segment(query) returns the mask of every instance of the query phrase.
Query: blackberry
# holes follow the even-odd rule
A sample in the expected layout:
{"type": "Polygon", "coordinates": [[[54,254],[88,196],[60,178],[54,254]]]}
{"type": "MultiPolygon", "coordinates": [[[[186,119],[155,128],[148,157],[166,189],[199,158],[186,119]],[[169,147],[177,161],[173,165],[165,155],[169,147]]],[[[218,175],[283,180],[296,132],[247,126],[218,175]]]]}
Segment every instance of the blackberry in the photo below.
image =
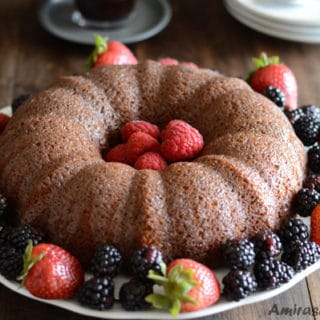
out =
{"type": "Polygon", "coordinates": [[[111,277],[115,277],[118,273],[122,263],[122,257],[120,253],[117,248],[111,245],[106,245],[96,251],[91,261],[91,271],[95,277],[102,277],[106,276],[111,277]]]}
{"type": "Polygon", "coordinates": [[[310,146],[314,144],[317,140],[320,128],[320,122],[316,121],[310,117],[304,116],[302,117],[301,117],[294,123],[293,127],[295,131],[296,134],[303,143],[306,146],[310,146]]]}
{"type": "Polygon", "coordinates": [[[316,174],[311,174],[304,180],[303,187],[309,189],[315,190],[319,192],[320,192],[320,175],[316,174]]]}
{"type": "Polygon", "coordinates": [[[248,240],[244,239],[239,241],[235,240],[228,240],[225,245],[223,249],[223,257],[227,265],[233,269],[237,269],[246,270],[254,263],[255,257],[254,244],[248,240]]]}
{"type": "Polygon", "coordinates": [[[305,269],[309,266],[313,264],[320,259],[320,247],[314,242],[308,241],[302,241],[296,240],[298,241],[293,241],[286,247],[284,252],[282,256],[282,261],[293,267],[295,271],[300,271],[305,269]]]}
{"type": "Polygon", "coordinates": [[[145,297],[150,294],[153,293],[153,289],[152,285],[143,283],[135,279],[131,279],[130,281],[125,283],[121,286],[119,296],[121,304],[123,308],[129,311],[133,311],[145,309],[149,308],[152,305],[145,301],[145,297]]]}
{"type": "Polygon", "coordinates": [[[310,235],[308,226],[300,219],[299,219],[291,218],[293,219],[289,219],[286,223],[281,226],[278,232],[279,237],[282,243],[284,248],[291,242],[297,240],[304,241],[308,240],[310,235]]]}
{"type": "Polygon", "coordinates": [[[161,264],[163,261],[161,252],[154,247],[149,246],[145,247],[136,250],[132,257],[131,262],[132,270],[135,278],[143,282],[143,283],[147,282],[151,282],[153,281],[147,278],[149,270],[153,270],[161,273],[161,264]]]}
{"type": "Polygon", "coordinates": [[[265,96],[270,100],[274,102],[277,106],[283,109],[285,107],[286,103],[286,98],[284,93],[278,88],[270,86],[269,86],[261,93],[265,96]]]}
{"type": "Polygon", "coordinates": [[[311,169],[313,173],[320,174],[320,145],[317,143],[308,150],[308,164],[310,171],[311,169]]]}
{"type": "Polygon", "coordinates": [[[268,289],[276,288],[282,284],[287,282],[293,277],[294,273],[294,269],[285,263],[280,261],[278,261],[273,258],[268,258],[257,263],[254,268],[254,272],[259,288],[268,289]]]}
{"type": "Polygon", "coordinates": [[[310,216],[313,210],[316,206],[316,205],[320,203],[320,192],[319,194],[316,190],[312,190],[304,188],[298,192],[298,193],[294,201],[294,204],[296,212],[301,216],[306,217],[310,216]]]}
{"type": "Polygon", "coordinates": [[[304,113],[302,109],[298,108],[299,109],[290,110],[288,109],[283,111],[292,125],[294,125],[297,120],[301,118],[300,117],[304,116],[304,113]]]}
{"type": "Polygon", "coordinates": [[[8,239],[10,232],[11,234],[12,229],[13,228],[4,224],[0,223],[0,249],[3,246],[7,246],[8,244],[8,239]]]}
{"type": "Polygon", "coordinates": [[[0,274],[1,274],[6,278],[10,280],[16,280],[16,279],[21,272],[23,268],[23,254],[19,252],[17,252],[14,248],[6,246],[5,246],[1,248],[0,253],[0,274]]]}
{"type": "Polygon", "coordinates": [[[257,284],[256,280],[254,276],[251,272],[242,270],[235,269],[230,271],[222,280],[224,286],[223,290],[223,294],[225,295],[228,300],[233,300],[238,301],[246,297],[252,293],[257,290],[257,284]]]}
{"type": "Polygon", "coordinates": [[[303,114],[307,117],[311,118],[316,122],[320,122],[320,108],[318,106],[312,105],[305,105],[300,107],[300,108],[303,112],[303,114]]]}
{"type": "Polygon", "coordinates": [[[40,243],[44,242],[44,234],[39,230],[35,228],[30,225],[26,224],[27,225],[21,225],[16,228],[14,228],[8,237],[8,241],[10,245],[16,249],[18,251],[23,253],[28,243],[31,239],[34,246],[40,243]]]}
{"type": "Polygon", "coordinates": [[[95,309],[102,310],[109,309],[113,306],[114,300],[114,284],[112,279],[107,277],[99,277],[97,278],[92,278],[88,280],[81,286],[76,295],[77,301],[82,305],[95,309]]]}
{"type": "Polygon", "coordinates": [[[280,239],[277,234],[267,230],[257,233],[255,236],[252,240],[254,244],[256,256],[257,261],[258,260],[263,260],[268,258],[275,257],[279,256],[282,251],[282,245],[280,239]]]}
{"type": "Polygon", "coordinates": [[[31,94],[24,94],[26,95],[21,95],[14,99],[11,106],[12,106],[12,112],[14,113],[18,108],[30,95],[31,94]]]}
{"type": "Polygon", "coordinates": [[[8,210],[8,202],[6,198],[1,194],[0,195],[0,220],[2,220],[5,216],[8,210]]]}

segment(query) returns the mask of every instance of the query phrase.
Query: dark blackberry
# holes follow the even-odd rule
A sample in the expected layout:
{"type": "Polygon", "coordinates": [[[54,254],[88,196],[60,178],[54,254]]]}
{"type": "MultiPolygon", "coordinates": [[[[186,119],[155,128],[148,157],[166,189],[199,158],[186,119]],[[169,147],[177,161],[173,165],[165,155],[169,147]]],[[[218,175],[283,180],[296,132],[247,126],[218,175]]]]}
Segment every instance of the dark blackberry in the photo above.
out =
{"type": "Polygon", "coordinates": [[[285,263],[280,261],[275,260],[274,258],[270,258],[263,260],[256,263],[254,268],[254,272],[259,288],[268,289],[276,288],[282,284],[287,282],[293,277],[294,273],[294,269],[285,263]]]}
{"type": "Polygon", "coordinates": [[[5,224],[0,223],[0,249],[3,246],[7,246],[8,244],[8,239],[10,232],[11,234],[12,229],[13,228],[5,224]]]}
{"type": "Polygon", "coordinates": [[[118,273],[122,264],[122,257],[120,253],[117,248],[111,245],[106,245],[96,251],[91,261],[91,271],[95,277],[102,277],[106,276],[111,277],[115,277],[118,273]]]}
{"type": "Polygon", "coordinates": [[[312,105],[305,105],[300,107],[300,108],[303,112],[303,114],[307,117],[311,118],[316,122],[320,122],[320,108],[318,106],[312,105]]]}
{"type": "Polygon", "coordinates": [[[316,190],[312,190],[304,188],[298,192],[298,193],[294,201],[294,206],[296,213],[300,215],[301,216],[306,217],[310,216],[313,210],[316,206],[316,205],[320,203],[320,192],[319,194],[316,190]]]}
{"type": "Polygon", "coordinates": [[[320,128],[320,122],[316,121],[315,120],[311,118],[306,116],[302,116],[294,123],[293,127],[294,129],[296,134],[303,143],[306,146],[310,146],[314,144],[317,140],[320,128]]]}
{"type": "Polygon", "coordinates": [[[302,241],[296,240],[298,241],[293,241],[287,245],[284,252],[282,256],[282,261],[293,267],[296,271],[300,271],[305,269],[309,266],[313,264],[320,259],[320,247],[314,242],[308,241],[302,241]]]}
{"type": "Polygon", "coordinates": [[[8,202],[6,198],[7,197],[4,197],[1,193],[0,196],[0,220],[4,219],[8,210],[8,202]]]}
{"type": "Polygon", "coordinates": [[[230,268],[235,269],[247,270],[255,261],[255,257],[254,244],[248,240],[244,239],[239,241],[235,240],[228,240],[225,245],[223,249],[223,257],[225,262],[230,268]]]}
{"type": "Polygon", "coordinates": [[[223,290],[223,294],[225,295],[228,300],[233,300],[238,301],[246,297],[252,293],[257,290],[257,284],[256,280],[254,276],[251,272],[242,270],[235,269],[230,271],[222,280],[224,286],[223,290]]]}
{"type": "Polygon", "coordinates": [[[26,95],[21,95],[14,99],[11,106],[12,106],[12,112],[14,113],[18,108],[30,95],[31,94],[24,94],[26,95]]]}
{"type": "Polygon", "coordinates": [[[133,311],[145,309],[149,308],[151,305],[145,301],[145,297],[153,292],[153,286],[149,284],[143,283],[135,279],[131,279],[130,281],[125,283],[121,286],[119,296],[121,305],[125,309],[129,311],[133,311]]]}
{"type": "Polygon", "coordinates": [[[317,143],[308,150],[308,165],[310,170],[312,170],[312,172],[316,174],[320,174],[320,145],[317,143]]]}
{"type": "Polygon", "coordinates": [[[16,279],[21,272],[23,268],[23,254],[19,252],[17,252],[14,248],[7,246],[5,246],[1,248],[0,253],[0,274],[1,274],[6,278],[10,280],[16,280],[16,279]]]}
{"type": "Polygon", "coordinates": [[[107,277],[100,277],[98,278],[92,278],[88,280],[81,286],[76,295],[77,300],[80,304],[94,309],[103,310],[109,309],[113,306],[114,300],[114,284],[112,279],[107,277]]]}
{"type": "Polygon", "coordinates": [[[277,106],[283,109],[285,107],[286,103],[286,97],[284,93],[278,88],[270,86],[269,86],[261,93],[265,96],[270,100],[274,102],[277,106]]]}
{"type": "Polygon", "coordinates": [[[279,237],[282,243],[283,247],[286,247],[290,242],[298,240],[303,241],[304,241],[308,240],[310,235],[308,226],[300,219],[297,219],[294,218],[290,219],[285,223],[281,226],[278,232],[279,237]]]}
{"type": "Polygon", "coordinates": [[[309,189],[314,189],[319,192],[320,192],[320,175],[316,174],[311,174],[304,180],[303,187],[309,189]]]}
{"type": "Polygon", "coordinates": [[[135,278],[136,278],[144,283],[153,281],[147,278],[149,270],[153,270],[161,273],[161,264],[163,261],[161,252],[154,247],[148,246],[149,247],[144,247],[140,249],[136,250],[132,257],[131,262],[132,270],[135,278]]]}
{"type": "Polygon", "coordinates": [[[263,260],[268,258],[275,257],[279,256],[282,251],[282,245],[280,239],[277,234],[276,234],[271,231],[266,230],[264,231],[258,232],[252,240],[254,244],[255,251],[256,255],[256,260],[263,260]]]}
{"type": "Polygon", "coordinates": [[[298,108],[299,109],[290,110],[288,109],[284,110],[284,112],[291,124],[294,125],[294,123],[304,115],[304,113],[302,109],[298,108]]]}
{"type": "Polygon", "coordinates": [[[32,240],[33,245],[36,245],[40,243],[44,242],[44,234],[39,230],[35,228],[30,225],[26,224],[27,225],[21,225],[16,228],[14,228],[8,237],[9,244],[13,247],[18,251],[20,252],[24,252],[26,247],[28,244],[29,240],[32,240]]]}

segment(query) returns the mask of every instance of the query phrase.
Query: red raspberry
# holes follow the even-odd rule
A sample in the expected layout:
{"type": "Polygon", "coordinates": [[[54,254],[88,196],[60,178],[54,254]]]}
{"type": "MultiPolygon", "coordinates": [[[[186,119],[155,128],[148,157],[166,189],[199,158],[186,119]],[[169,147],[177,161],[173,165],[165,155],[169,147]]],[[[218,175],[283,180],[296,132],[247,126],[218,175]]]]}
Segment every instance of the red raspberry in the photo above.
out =
{"type": "Polygon", "coordinates": [[[183,65],[188,66],[192,68],[198,68],[198,67],[195,63],[191,62],[180,62],[179,65],[183,65]]]}
{"type": "Polygon", "coordinates": [[[127,148],[126,144],[121,144],[117,145],[108,151],[108,152],[104,158],[106,161],[111,162],[115,162],[128,163],[126,154],[127,148]]]}
{"type": "Polygon", "coordinates": [[[159,127],[155,125],[145,121],[139,120],[135,121],[131,121],[125,124],[121,129],[121,135],[124,142],[126,142],[129,138],[134,132],[143,132],[148,134],[155,138],[157,138],[160,136],[160,132],[159,127]]]}
{"type": "Polygon", "coordinates": [[[0,135],[3,132],[10,119],[11,118],[7,115],[3,113],[0,113],[0,135]]]}
{"type": "Polygon", "coordinates": [[[161,152],[164,157],[168,160],[172,162],[184,160],[189,160],[197,156],[201,151],[204,145],[203,138],[199,131],[191,126],[187,123],[181,120],[173,120],[169,122],[169,123],[161,133],[162,142],[161,147],[161,152]]]}
{"type": "Polygon", "coordinates": [[[178,65],[179,63],[179,61],[175,59],[167,57],[166,58],[162,58],[158,59],[158,61],[160,64],[169,66],[170,65],[178,65]]]}
{"type": "Polygon", "coordinates": [[[130,136],[128,141],[127,144],[127,155],[128,163],[133,165],[141,155],[145,153],[150,151],[160,153],[160,144],[155,138],[150,135],[143,132],[135,132],[130,136]]]}
{"type": "Polygon", "coordinates": [[[147,152],[139,157],[135,163],[134,166],[137,170],[146,169],[159,170],[163,170],[167,165],[166,161],[163,158],[160,154],[153,152],[147,152]]]}

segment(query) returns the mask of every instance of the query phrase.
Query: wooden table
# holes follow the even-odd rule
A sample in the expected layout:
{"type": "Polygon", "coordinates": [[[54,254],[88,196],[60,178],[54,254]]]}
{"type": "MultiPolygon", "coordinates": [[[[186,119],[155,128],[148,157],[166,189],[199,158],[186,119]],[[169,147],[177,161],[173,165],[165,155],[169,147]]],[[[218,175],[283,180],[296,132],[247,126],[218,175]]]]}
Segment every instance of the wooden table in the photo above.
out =
{"type": "MultiPolygon", "coordinates": [[[[163,32],[151,39],[130,46],[140,60],[169,56],[185,61],[193,61],[203,67],[219,69],[226,74],[245,77],[251,66],[251,57],[259,55],[262,50],[269,54],[278,55],[293,69],[297,77],[300,89],[299,100],[300,104],[312,103],[320,105],[320,46],[284,41],[260,34],[238,23],[226,12],[221,1],[215,0],[172,0],[173,18],[169,25],[163,32]]],[[[13,98],[21,94],[29,93],[46,87],[52,80],[61,75],[82,72],[84,68],[84,62],[92,47],[66,42],[51,35],[40,27],[37,17],[37,8],[41,1],[29,0],[0,0],[0,104],[4,106],[10,104],[13,98]]],[[[320,316],[305,315],[279,316],[274,313],[269,314],[274,305],[292,308],[303,308],[320,307],[320,290],[318,286],[320,279],[320,272],[316,272],[287,292],[265,302],[247,306],[206,318],[207,320],[230,319],[320,319],[320,316]]],[[[69,312],[24,298],[0,286],[0,320],[41,319],[88,319],[69,312]]]]}

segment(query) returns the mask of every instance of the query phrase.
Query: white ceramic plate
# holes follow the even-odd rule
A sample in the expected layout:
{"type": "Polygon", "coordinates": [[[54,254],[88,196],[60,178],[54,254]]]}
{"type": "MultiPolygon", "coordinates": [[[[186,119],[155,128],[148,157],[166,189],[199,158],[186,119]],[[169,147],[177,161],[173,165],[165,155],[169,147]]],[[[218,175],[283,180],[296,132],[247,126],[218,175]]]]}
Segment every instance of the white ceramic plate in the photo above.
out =
{"type": "Polygon", "coordinates": [[[244,10],[239,7],[231,0],[225,0],[226,8],[233,17],[245,25],[253,29],[265,34],[273,36],[279,38],[288,40],[309,43],[320,43],[320,27],[314,28],[310,28],[310,30],[306,31],[306,28],[294,27],[290,28],[290,26],[285,24],[274,23],[267,19],[263,19],[249,12],[244,10]]]}
{"type": "MultiPolygon", "coordinates": [[[[205,309],[195,312],[187,313],[183,313],[176,317],[172,317],[168,312],[154,309],[147,311],[138,311],[132,312],[126,311],[121,307],[119,303],[115,303],[114,307],[110,310],[104,311],[98,311],[83,307],[73,300],[46,300],[35,297],[31,294],[17,282],[9,281],[0,275],[0,283],[9,289],[23,296],[48,304],[86,316],[104,319],[191,319],[208,316],[229,310],[249,304],[260,302],[273,297],[286,291],[315,271],[320,269],[320,259],[317,263],[309,267],[305,270],[296,274],[290,282],[272,290],[259,291],[248,297],[237,302],[232,302],[228,301],[222,296],[217,303],[205,309]]],[[[126,277],[120,276],[115,279],[115,296],[118,297],[118,293],[122,283],[128,280],[126,277]]],[[[222,278],[228,273],[228,268],[221,268],[214,271],[221,285],[222,278]]],[[[0,109],[0,111],[9,115],[11,115],[11,105],[0,109]]],[[[309,224],[309,219],[303,219],[306,224],[309,224]]]]}
{"type": "MultiPolygon", "coordinates": [[[[212,315],[246,305],[264,301],[288,290],[313,272],[320,268],[320,261],[301,272],[296,274],[290,282],[278,288],[271,290],[257,292],[250,296],[238,302],[231,302],[222,297],[216,304],[205,309],[195,312],[181,314],[175,318],[165,311],[160,311],[153,309],[149,311],[137,311],[133,312],[125,311],[117,302],[111,310],[101,311],[92,310],[81,306],[75,301],[71,300],[45,300],[34,297],[24,288],[20,287],[18,283],[6,280],[3,276],[0,275],[0,283],[11,290],[23,296],[68,310],[82,315],[105,319],[192,319],[212,315]]],[[[227,274],[228,270],[225,269],[214,270],[221,284],[221,279],[227,274]]],[[[127,279],[123,277],[118,277],[115,282],[116,292],[116,298],[120,285],[127,279]]]]}
{"type": "Polygon", "coordinates": [[[94,45],[94,35],[99,34],[103,36],[108,36],[109,40],[116,40],[127,44],[141,41],[149,38],[155,35],[164,29],[171,19],[171,8],[167,0],[137,0],[134,15],[130,21],[126,26],[119,28],[111,28],[107,29],[80,27],[72,21],[72,15],[75,9],[73,0],[46,0],[42,6],[39,13],[39,18],[42,25],[45,29],[56,36],[69,41],[83,44],[94,45]]]}

